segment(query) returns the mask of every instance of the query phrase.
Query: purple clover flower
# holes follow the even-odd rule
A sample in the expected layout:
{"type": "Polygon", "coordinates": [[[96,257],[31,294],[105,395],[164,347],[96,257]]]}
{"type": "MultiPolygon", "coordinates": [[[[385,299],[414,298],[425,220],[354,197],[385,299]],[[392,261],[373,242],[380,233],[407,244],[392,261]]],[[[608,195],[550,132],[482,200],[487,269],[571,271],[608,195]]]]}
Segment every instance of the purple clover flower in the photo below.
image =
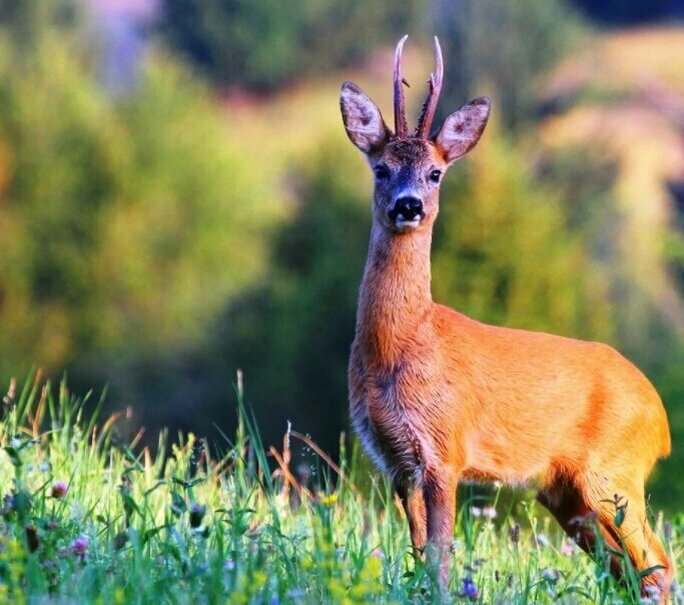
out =
{"type": "Polygon", "coordinates": [[[80,557],[84,557],[88,550],[89,544],[89,539],[85,536],[80,536],[71,543],[71,550],[75,555],[80,557]]]}
{"type": "Polygon", "coordinates": [[[66,483],[62,481],[57,481],[52,485],[51,492],[52,497],[58,499],[64,498],[67,494],[68,490],[68,487],[66,483]]]}
{"type": "Polygon", "coordinates": [[[206,512],[206,506],[194,503],[190,506],[189,515],[190,524],[192,528],[198,528],[201,524],[206,512]]]}

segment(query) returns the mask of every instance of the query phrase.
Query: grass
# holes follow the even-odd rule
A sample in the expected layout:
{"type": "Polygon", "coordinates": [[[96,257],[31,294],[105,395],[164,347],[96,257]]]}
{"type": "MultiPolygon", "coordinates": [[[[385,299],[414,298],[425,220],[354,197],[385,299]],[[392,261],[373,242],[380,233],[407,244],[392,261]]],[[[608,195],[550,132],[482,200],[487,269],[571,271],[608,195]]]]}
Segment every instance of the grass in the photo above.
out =
{"type": "MultiPolygon", "coordinates": [[[[211,450],[208,443],[189,434],[167,448],[166,436],[161,436],[157,455],[133,442],[124,443],[116,438],[117,414],[100,423],[96,412],[86,416],[87,401],[72,396],[63,383],[56,392],[31,379],[20,392],[13,386],[4,400],[0,434],[0,482],[4,497],[0,521],[0,603],[226,603],[230,604],[327,603],[639,603],[634,572],[622,588],[606,573],[605,557],[588,558],[555,529],[532,501],[504,504],[505,494],[498,490],[487,504],[467,497],[462,501],[456,533],[449,594],[440,594],[430,569],[411,555],[406,523],[385,479],[363,471],[355,453],[338,466],[322,458],[316,487],[308,488],[292,475],[290,440],[301,439],[316,453],[316,445],[294,431],[285,436],[282,450],[264,447],[242,401],[242,388],[237,389],[239,424],[235,435],[211,450]]],[[[682,551],[681,525],[660,522],[675,561],[682,551]]]]}

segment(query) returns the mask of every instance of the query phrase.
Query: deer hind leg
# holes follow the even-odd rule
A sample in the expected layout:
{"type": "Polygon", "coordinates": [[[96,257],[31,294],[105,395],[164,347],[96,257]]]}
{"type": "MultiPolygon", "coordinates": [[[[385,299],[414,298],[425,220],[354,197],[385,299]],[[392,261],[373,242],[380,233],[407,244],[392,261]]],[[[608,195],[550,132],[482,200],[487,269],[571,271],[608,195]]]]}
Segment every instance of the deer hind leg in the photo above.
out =
{"type": "Polygon", "coordinates": [[[643,481],[623,478],[610,480],[599,473],[592,473],[585,476],[581,489],[587,505],[597,516],[600,523],[628,555],[635,570],[642,572],[652,568],[656,568],[641,579],[640,583],[643,596],[657,596],[662,603],[666,602],[673,579],[673,570],[672,565],[662,545],[653,532],[648,522],[644,497],[643,481]],[[622,522],[618,524],[617,507],[625,506],[622,522]]]}
{"type": "MultiPolygon", "coordinates": [[[[551,486],[537,494],[537,500],[550,511],[563,529],[582,549],[592,557],[596,557],[601,554],[602,544],[609,549],[615,551],[621,550],[613,535],[601,524],[598,518],[587,505],[579,491],[572,485],[565,484],[556,486],[551,486]],[[596,531],[600,532],[600,538],[597,537],[596,531]]],[[[608,552],[611,573],[618,579],[621,575],[621,567],[619,557],[608,552]]]]}
{"type": "Polygon", "coordinates": [[[395,487],[402,504],[408,520],[410,535],[415,556],[423,556],[427,538],[427,516],[424,496],[422,487],[418,485],[410,485],[400,482],[395,487]]]}

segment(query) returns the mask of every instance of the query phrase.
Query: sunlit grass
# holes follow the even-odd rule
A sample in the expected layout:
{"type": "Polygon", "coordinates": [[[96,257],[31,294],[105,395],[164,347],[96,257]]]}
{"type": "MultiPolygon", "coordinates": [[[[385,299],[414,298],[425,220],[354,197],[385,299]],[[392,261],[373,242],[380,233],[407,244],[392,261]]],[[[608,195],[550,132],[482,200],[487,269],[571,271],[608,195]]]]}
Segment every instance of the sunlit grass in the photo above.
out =
{"type": "MultiPolygon", "coordinates": [[[[365,492],[356,486],[369,483],[358,465],[348,465],[344,454],[340,467],[324,457],[318,485],[306,488],[290,469],[290,440],[303,440],[316,451],[315,444],[292,430],[280,450],[264,447],[242,403],[241,388],[237,396],[240,418],[237,433],[212,451],[205,441],[190,435],[169,446],[161,435],[157,456],[133,443],[121,443],[116,437],[116,415],[104,421],[83,411],[93,403],[74,398],[62,383],[56,393],[32,380],[20,391],[13,386],[4,400],[1,431],[0,478],[3,499],[0,524],[0,603],[52,602],[57,603],[404,603],[462,602],[477,603],[638,603],[634,580],[620,589],[608,575],[603,561],[593,562],[553,528],[532,501],[516,505],[504,504],[497,493],[487,504],[465,498],[459,515],[449,591],[440,593],[430,569],[412,555],[405,521],[385,479],[373,475],[365,492]]],[[[681,527],[666,524],[666,538],[676,560],[681,552],[681,527]]]]}

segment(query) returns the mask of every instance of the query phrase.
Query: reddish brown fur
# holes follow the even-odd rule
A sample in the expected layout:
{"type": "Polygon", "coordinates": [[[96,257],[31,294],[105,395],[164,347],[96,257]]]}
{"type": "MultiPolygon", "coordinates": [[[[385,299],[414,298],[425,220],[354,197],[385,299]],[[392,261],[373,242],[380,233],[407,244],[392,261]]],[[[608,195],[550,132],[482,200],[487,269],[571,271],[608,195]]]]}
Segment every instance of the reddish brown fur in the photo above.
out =
{"type": "MultiPolygon", "coordinates": [[[[421,549],[431,543],[444,557],[453,536],[456,482],[497,480],[520,485],[536,484],[540,499],[584,549],[591,551],[595,542],[590,528],[572,526],[577,517],[592,513],[609,546],[623,545],[638,571],[658,564],[664,569],[646,576],[642,584],[661,586],[664,600],[672,578],[672,567],[664,549],[647,524],[643,484],[657,459],[671,451],[666,413],[654,388],[638,369],[608,345],[483,324],[431,300],[430,249],[433,223],[437,215],[439,188],[427,186],[423,175],[436,167],[442,170],[476,143],[484,127],[476,113],[485,100],[461,108],[454,130],[472,137],[467,143],[447,132],[453,113],[433,140],[394,139],[379,115],[370,120],[379,129],[375,133],[356,127],[357,112],[368,125],[368,114],[378,110],[358,88],[343,87],[342,108],[349,138],[365,152],[372,167],[386,166],[392,176],[387,183],[376,182],[370,248],[360,292],[356,333],[349,366],[350,411],[353,423],[373,459],[391,476],[407,512],[413,545],[421,549]],[[398,230],[386,216],[401,187],[417,191],[424,202],[425,216],[416,229],[398,230]],[[614,494],[628,502],[625,520],[619,528],[615,524],[614,494]]],[[[613,562],[613,571],[619,574],[619,563],[613,562]]]]}

